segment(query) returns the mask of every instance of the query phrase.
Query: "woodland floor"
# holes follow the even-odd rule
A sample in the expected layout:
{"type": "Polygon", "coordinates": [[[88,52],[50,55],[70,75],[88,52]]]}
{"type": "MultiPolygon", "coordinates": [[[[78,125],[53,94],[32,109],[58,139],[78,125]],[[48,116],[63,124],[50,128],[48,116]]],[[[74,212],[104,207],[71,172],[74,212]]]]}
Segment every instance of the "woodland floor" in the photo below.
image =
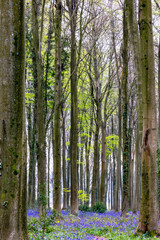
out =
{"type": "Polygon", "coordinates": [[[140,239],[158,239],[155,237],[151,237],[146,234],[135,238],[134,234],[138,221],[138,215],[133,215],[130,211],[127,215],[127,218],[120,217],[120,213],[116,213],[113,211],[106,211],[106,213],[81,212],[79,210],[79,215],[77,217],[70,215],[69,211],[62,211],[62,215],[57,218],[49,218],[52,216],[52,212],[48,211],[47,216],[49,216],[41,220],[41,222],[38,222],[38,210],[28,210],[28,221],[29,239],[39,240],[42,239],[62,239],[66,240],[70,239],[99,240],[113,240],[113,239],[117,240],[140,239]]]}

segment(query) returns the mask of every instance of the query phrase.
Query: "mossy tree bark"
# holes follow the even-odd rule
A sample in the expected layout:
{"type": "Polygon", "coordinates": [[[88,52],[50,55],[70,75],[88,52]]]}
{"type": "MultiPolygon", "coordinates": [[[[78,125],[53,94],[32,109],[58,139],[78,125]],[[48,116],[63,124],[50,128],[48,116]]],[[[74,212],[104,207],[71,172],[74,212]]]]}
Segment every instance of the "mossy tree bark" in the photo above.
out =
{"type": "Polygon", "coordinates": [[[61,212],[61,125],[61,75],[61,30],[62,10],[62,4],[61,0],[56,0],[55,24],[55,67],[56,71],[55,88],[55,104],[54,125],[54,202],[53,207],[57,212],[61,212]]]}
{"type": "Polygon", "coordinates": [[[26,220],[27,218],[26,211],[26,155],[24,149],[25,143],[24,128],[25,130],[24,111],[24,88],[25,50],[24,18],[24,0],[1,0],[0,3],[0,49],[0,165],[1,163],[0,172],[0,239],[7,240],[11,240],[15,239],[28,240],[26,220]]]}
{"type": "Polygon", "coordinates": [[[151,233],[158,233],[158,216],[157,193],[157,133],[156,112],[155,89],[155,78],[154,55],[153,43],[152,20],[152,6],[150,0],[139,0],[139,23],[140,31],[141,51],[142,73],[143,71],[142,80],[142,86],[143,108],[143,134],[142,157],[142,183],[141,198],[140,209],[139,222],[137,227],[136,234],[144,233],[147,231],[151,233]]]}

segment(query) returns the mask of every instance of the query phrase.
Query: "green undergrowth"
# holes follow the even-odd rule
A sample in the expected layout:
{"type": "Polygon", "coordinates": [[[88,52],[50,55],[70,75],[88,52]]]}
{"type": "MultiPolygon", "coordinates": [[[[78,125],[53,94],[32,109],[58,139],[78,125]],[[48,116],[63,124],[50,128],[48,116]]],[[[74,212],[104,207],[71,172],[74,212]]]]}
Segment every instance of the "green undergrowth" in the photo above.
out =
{"type": "Polygon", "coordinates": [[[29,239],[38,240],[57,239],[61,239],[67,240],[71,239],[98,240],[125,240],[136,239],[134,240],[146,239],[150,240],[155,239],[160,239],[160,238],[152,237],[147,233],[140,236],[134,236],[135,231],[138,223],[138,216],[131,213],[128,213],[126,218],[121,218],[120,213],[116,213],[112,211],[103,213],[83,212],[79,212],[78,216],[71,215],[69,211],[63,211],[63,215],[55,212],[51,212],[49,216],[43,216],[40,218],[36,215],[31,216],[31,213],[28,219],[28,227],[29,239]]]}

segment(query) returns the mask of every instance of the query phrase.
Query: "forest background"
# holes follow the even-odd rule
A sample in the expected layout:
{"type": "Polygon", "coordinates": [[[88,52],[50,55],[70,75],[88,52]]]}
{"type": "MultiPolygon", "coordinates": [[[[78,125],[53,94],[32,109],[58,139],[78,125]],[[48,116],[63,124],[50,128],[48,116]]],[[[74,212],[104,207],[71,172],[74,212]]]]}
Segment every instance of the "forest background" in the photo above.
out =
{"type": "MultiPolygon", "coordinates": [[[[0,127],[1,139],[1,158],[0,162],[1,178],[1,185],[0,192],[3,205],[2,210],[0,207],[1,223],[5,219],[10,218],[10,214],[16,218],[15,211],[25,205],[26,198],[28,208],[38,208],[41,215],[45,213],[47,208],[53,208],[58,212],[69,207],[73,215],[78,214],[78,205],[89,205],[93,207],[97,201],[105,204],[107,208],[122,212],[122,216],[125,216],[130,208],[135,214],[140,208],[140,197],[142,193],[140,222],[146,220],[147,224],[139,224],[139,231],[153,231],[158,229],[156,222],[158,218],[157,210],[160,199],[160,100],[160,52],[159,29],[160,4],[158,0],[150,1],[144,0],[136,1],[128,0],[122,1],[78,0],[64,1],[34,0],[25,2],[25,16],[24,13],[24,3],[17,0],[7,11],[8,3],[0,2],[0,8],[4,10],[4,15],[0,12],[3,19],[8,16],[10,28],[5,24],[0,28],[2,33],[0,49],[7,52],[7,44],[5,36],[9,35],[12,47],[8,50],[15,62],[7,67],[1,64],[1,107],[0,127]],[[10,67],[15,73],[14,86],[8,85],[2,79],[6,79],[10,67]],[[10,113],[15,106],[14,115],[6,119],[7,107],[12,105],[10,113]],[[21,76],[25,78],[25,85],[19,80],[21,76]],[[9,182],[5,181],[11,175],[9,182]],[[25,63],[25,73],[23,67],[25,63]],[[11,86],[11,91],[7,92],[11,86]]],[[[1,51],[0,59],[7,58],[1,51]]],[[[22,216],[18,216],[22,221],[25,208],[21,212],[22,216]]]]}

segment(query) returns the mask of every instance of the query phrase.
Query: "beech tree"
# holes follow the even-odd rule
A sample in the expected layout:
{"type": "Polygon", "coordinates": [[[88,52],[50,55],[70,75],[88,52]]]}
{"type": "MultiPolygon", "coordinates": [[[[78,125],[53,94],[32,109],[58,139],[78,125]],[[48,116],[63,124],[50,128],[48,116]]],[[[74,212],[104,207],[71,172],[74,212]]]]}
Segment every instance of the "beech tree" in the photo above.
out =
{"type": "Polygon", "coordinates": [[[24,14],[24,1],[16,0],[6,1],[0,0],[0,32],[1,30],[0,39],[0,200],[0,239],[8,240],[19,239],[24,240],[28,239],[27,233],[26,214],[26,150],[24,149],[26,140],[24,135],[25,131],[24,102],[24,92],[25,88],[24,81],[25,59],[25,47],[24,14]]]}
{"type": "Polygon", "coordinates": [[[152,19],[152,5],[150,0],[139,0],[139,22],[140,32],[141,50],[142,76],[143,117],[143,134],[142,157],[142,183],[141,198],[140,209],[139,222],[137,227],[136,234],[142,234],[146,232],[157,234],[158,232],[158,216],[157,193],[157,133],[156,112],[155,89],[155,77],[154,54],[153,42],[152,19]]]}

